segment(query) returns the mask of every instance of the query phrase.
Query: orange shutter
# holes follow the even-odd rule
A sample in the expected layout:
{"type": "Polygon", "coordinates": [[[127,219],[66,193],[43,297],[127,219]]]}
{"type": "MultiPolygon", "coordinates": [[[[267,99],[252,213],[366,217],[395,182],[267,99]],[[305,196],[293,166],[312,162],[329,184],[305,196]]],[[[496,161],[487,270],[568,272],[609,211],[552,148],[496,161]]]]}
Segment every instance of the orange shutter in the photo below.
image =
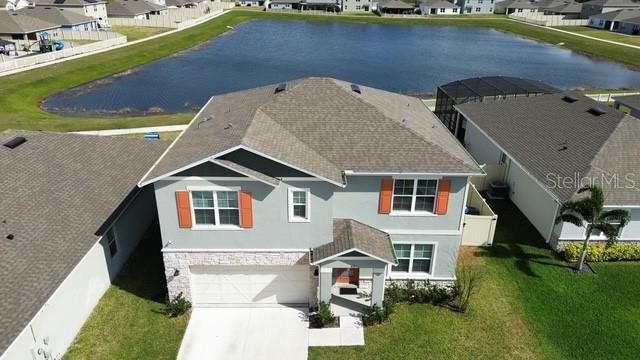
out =
{"type": "Polygon", "coordinates": [[[389,178],[390,179],[383,179],[380,192],[379,209],[379,214],[389,214],[392,208],[393,188],[393,183],[394,185],[393,179],[389,178]]]}
{"type": "Polygon", "coordinates": [[[253,219],[252,196],[252,192],[240,192],[240,201],[241,223],[241,228],[253,228],[253,219]]]}
{"type": "Polygon", "coordinates": [[[437,195],[436,214],[441,215],[447,214],[448,208],[449,197],[451,189],[452,181],[450,180],[439,180],[439,186],[437,195]]]}
{"type": "Polygon", "coordinates": [[[177,191],[176,194],[177,209],[178,213],[179,227],[182,228],[191,228],[192,226],[191,208],[190,199],[190,195],[188,191],[177,191]]]}

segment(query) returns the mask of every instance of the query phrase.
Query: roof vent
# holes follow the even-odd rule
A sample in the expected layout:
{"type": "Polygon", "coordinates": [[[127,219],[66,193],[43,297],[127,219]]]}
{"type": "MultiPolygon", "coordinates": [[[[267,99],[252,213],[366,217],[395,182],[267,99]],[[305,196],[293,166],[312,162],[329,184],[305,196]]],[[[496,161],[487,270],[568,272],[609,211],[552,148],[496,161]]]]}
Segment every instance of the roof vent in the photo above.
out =
{"type": "Polygon", "coordinates": [[[13,149],[26,142],[26,138],[19,136],[18,136],[3,144],[6,147],[10,149],[13,149]]]}
{"type": "Polygon", "coordinates": [[[607,110],[604,109],[599,107],[593,107],[588,110],[588,112],[591,114],[595,116],[600,116],[607,113],[607,110]]]}
{"type": "Polygon", "coordinates": [[[361,90],[359,86],[360,85],[354,84],[349,85],[351,86],[351,90],[356,93],[361,94],[361,90]]]}
{"type": "Polygon", "coordinates": [[[287,90],[287,83],[280,83],[276,88],[274,92],[274,94],[279,94],[277,93],[283,92],[287,90]]]}
{"type": "Polygon", "coordinates": [[[568,103],[573,103],[578,101],[579,99],[576,97],[571,95],[567,95],[563,97],[562,100],[568,103]]]}

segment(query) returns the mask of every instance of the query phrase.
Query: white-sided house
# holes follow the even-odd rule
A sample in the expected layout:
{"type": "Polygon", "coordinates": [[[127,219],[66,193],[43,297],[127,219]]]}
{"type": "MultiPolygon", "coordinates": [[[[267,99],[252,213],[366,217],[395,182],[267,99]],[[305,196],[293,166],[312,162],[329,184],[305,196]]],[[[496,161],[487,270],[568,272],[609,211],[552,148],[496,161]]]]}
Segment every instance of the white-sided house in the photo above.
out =
{"type": "Polygon", "coordinates": [[[421,11],[421,14],[426,16],[433,15],[456,15],[460,14],[460,7],[451,2],[444,0],[428,0],[420,2],[419,7],[421,11]]]}
{"type": "Polygon", "coordinates": [[[589,18],[593,15],[606,13],[619,10],[628,9],[636,9],[640,8],[640,2],[635,0],[591,0],[583,3],[581,17],[585,19],[589,18]]]}
{"type": "MultiPolygon", "coordinates": [[[[640,192],[638,188],[638,179],[640,175],[640,147],[637,140],[640,135],[640,121],[636,119],[582,95],[567,93],[552,94],[501,100],[486,100],[480,103],[468,103],[455,106],[463,123],[465,146],[480,164],[502,168],[495,180],[501,180],[509,184],[509,197],[553,248],[560,251],[567,242],[584,240],[585,229],[567,223],[555,225],[555,221],[561,204],[576,197],[577,190],[583,186],[594,184],[602,187],[607,197],[606,208],[622,208],[630,211],[632,220],[620,235],[620,241],[640,241],[640,192]]],[[[604,237],[596,236],[593,240],[604,241],[604,237]]]]}
{"type": "MultiPolygon", "coordinates": [[[[622,25],[629,21],[636,21],[640,23],[640,8],[636,9],[630,9],[618,10],[590,16],[588,25],[591,27],[613,31],[623,31],[622,25]]],[[[632,26],[629,30],[633,30],[632,26]]]]}
{"type": "Polygon", "coordinates": [[[328,78],[309,78],[213,97],[143,179],[141,186],[154,185],[162,238],[165,270],[170,298],[182,294],[197,306],[271,306],[281,304],[315,307],[318,299],[330,303],[338,297],[361,305],[382,304],[386,283],[411,279],[427,280],[450,284],[455,278],[456,265],[463,227],[463,219],[469,177],[483,174],[477,164],[419,99],[328,78]]]}
{"type": "Polygon", "coordinates": [[[107,1],[99,0],[36,0],[36,6],[41,7],[53,7],[76,13],[77,14],[91,17],[97,20],[100,26],[105,26],[108,22],[108,18],[106,6],[107,1]]]}
{"type": "Polygon", "coordinates": [[[163,5],[158,5],[158,4],[143,0],[116,0],[108,2],[107,6],[107,12],[109,17],[143,20],[148,20],[154,15],[160,15],[167,14],[167,7],[163,5]]]}
{"type": "Polygon", "coordinates": [[[98,21],[92,17],[83,15],[60,8],[38,6],[40,7],[30,7],[19,10],[16,12],[26,16],[60,25],[62,30],[83,31],[92,31],[98,29],[98,21]]]}
{"type": "Polygon", "coordinates": [[[155,202],[152,188],[137,188],[136,183],[166,148],[168,144],[132,139],[21,131],[0,131],[0,166],[2,173],[0,180],[0,265],[0,360],[61,359],[98,302],[156,216],[154,212],[155,202]]]}
{"type": "Polygon", "coordinates": [[[14,10],[18,10],[29,6],[30,2],[27,0],[0,0],[0,10],[7,10],[9,11],[14,10]]]}

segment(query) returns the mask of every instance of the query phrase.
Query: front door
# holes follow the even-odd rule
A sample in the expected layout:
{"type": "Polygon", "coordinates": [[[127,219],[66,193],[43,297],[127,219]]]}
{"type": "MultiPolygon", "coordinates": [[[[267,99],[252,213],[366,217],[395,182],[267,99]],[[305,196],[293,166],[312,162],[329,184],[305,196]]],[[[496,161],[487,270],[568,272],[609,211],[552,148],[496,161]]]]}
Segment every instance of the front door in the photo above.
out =
{"type": "Polygon", "coordinates": [[[359,282],[359,268],[340,268],[336,269],[337,273],[337,283],[342,284],[349,284],[353,285],[358,286],[359,282]]]}

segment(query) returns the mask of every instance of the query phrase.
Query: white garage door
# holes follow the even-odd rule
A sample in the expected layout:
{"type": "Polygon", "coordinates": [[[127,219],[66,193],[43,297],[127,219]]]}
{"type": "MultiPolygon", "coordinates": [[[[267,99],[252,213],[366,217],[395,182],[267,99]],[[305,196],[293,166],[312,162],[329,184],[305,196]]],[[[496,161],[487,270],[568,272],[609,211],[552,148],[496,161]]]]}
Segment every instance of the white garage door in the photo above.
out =
{"type": "Polygon", "coordinates": [[[273,304],[308,304],[310,287],[308,266],[193,266],[190,267],[194,305],[199,306],[258,304],[266,305],[273,304]]]}

